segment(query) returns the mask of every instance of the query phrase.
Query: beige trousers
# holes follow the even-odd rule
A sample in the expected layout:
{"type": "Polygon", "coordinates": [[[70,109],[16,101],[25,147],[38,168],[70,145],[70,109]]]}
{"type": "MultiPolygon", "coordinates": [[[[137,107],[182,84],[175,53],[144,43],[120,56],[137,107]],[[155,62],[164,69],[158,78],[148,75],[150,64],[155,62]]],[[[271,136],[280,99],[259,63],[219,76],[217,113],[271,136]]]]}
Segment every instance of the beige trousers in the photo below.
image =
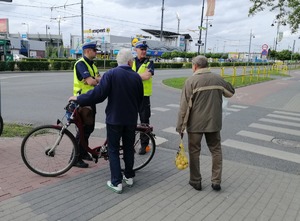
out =
{"type": "Polygon", "coordinates": [[[200,169],[200,161],[201,141],[204,134],[206,141],[208,147],[211,153],[212,159],[212,171],[211,182],[214,184],[221,184],[222,168],[222,159],[221,140],[220,131],[217,132],[207,133],[188,133],[188,149],[189,153],[190,179],[190,183],[196,184],[201,183],[202,179],[200,169]]]}

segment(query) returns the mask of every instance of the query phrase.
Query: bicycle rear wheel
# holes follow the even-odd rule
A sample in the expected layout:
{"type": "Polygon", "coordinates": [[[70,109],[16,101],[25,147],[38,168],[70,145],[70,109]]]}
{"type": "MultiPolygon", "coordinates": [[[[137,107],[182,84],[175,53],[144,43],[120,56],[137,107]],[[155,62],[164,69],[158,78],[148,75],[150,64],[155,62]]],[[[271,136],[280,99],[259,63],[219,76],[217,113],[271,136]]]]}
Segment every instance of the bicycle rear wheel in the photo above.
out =
{"type": "Polygon", "coordinates": [[[45,125],[33,129],[33,130],[26,135],[22,142],[21,147],[21,155],[24,162],[27,167],[33,172],[42,176],[51,177],[58,176],[68,171],[72,166],[75,162],[78,150],[77,149],[77,144],[74,137],[70,131],[66,130],[61,134],[62,127],[53,125],[45,125]],[[53,152],[49,153],[49,152],[55,145],[55,148],[53,152]]]}
{"type": "MultiPolygon", "coordinates": [[[[154,155],[156,149],[156,145],[155,140],[152,134],[151,133],[147,133],[140,131],[136,131],[135,141],[134,146],[135,151],[134,152],[134,166],[133,170],[136,171],[141,169],[147,165],[152,159],[154,155]],[[149,143],[146,149],[146,154],[142,155],[139,154],[139,151],[141,147],[141,135],[147,136],[148,139],[149,137],[149,143]]],[[[121,147],[120,153],[121,163],[121,167],[124,172],[125,166],[123,159],[123,151],[121,147]]]]}
{"type": "Polygon", "coordinates": [[[0,137],[1,135],[2,134],[4,125],[2,116],[0,114],[0,137]]]}

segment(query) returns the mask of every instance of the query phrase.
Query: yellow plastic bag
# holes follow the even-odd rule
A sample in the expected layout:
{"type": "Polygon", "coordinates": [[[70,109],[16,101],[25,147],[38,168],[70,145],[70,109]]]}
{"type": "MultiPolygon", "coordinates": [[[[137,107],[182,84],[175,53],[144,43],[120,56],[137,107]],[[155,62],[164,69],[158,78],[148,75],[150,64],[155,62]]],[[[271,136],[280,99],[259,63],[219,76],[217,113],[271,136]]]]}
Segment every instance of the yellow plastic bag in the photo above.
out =
{"type": "Polygon", "coordinates": [[[182,140],[181,138],[181,142],[179,146],[179,149],[176,155],[175,160],[175,164],[177,168],[177,169],[182,170],[187,168],[188,166],[188,159],[185,152],[184,147],[182,140]]]}

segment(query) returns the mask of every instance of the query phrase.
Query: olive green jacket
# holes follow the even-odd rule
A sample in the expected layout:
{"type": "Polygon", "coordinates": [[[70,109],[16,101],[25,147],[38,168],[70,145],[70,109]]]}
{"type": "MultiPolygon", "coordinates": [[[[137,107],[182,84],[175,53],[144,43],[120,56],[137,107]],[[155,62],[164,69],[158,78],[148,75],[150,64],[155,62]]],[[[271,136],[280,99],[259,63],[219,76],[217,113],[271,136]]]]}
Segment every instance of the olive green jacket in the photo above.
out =
{"type": "Polygon", "coordinates": [[[227,82],[220,76],[211,72],[206,68],[195,70],[192,76],[188,78],[185,82],[184,88],[182,90],[179,113],[178,114],[178,119],[176,129],[177,132],[183,132],[186,128],[187,132],[193,133],[210,132],[216,132],[222,130],[222,108],[223,96],[228,97],[232,97],[235,92],[235,90],[231,84],[227,82]]]}

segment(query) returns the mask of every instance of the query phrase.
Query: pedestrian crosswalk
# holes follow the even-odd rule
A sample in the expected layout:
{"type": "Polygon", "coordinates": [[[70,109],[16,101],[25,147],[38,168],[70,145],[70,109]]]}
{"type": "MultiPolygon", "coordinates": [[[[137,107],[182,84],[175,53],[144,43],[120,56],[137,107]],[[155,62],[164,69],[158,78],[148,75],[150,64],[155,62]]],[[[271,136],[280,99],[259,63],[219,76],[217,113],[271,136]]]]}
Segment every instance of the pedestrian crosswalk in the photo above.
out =
{"type": "Polygon", "coordinates": [[[300,154],[288,152],[285,147],[292,147],[297,148],[300,144],[300,123],[297,122],[300,121],[300,114],[291,112],[283,111],[274,111],[266,116],[257,120],[259,122],[255,122],[248,125],[248,129],[242,130],[237,133],[238,136],[233,139],[227,139],[222,142],[222,146],[241,150],[270,157],[300,164],[300,154]],[[268,145],[264,146],[255,144],[258,141],[262,141],[269,142],[265,144],[279,145],[279,143],[273,142],[276,140],[281,140],[281,147],[285,149],[280,150],[273,148],[268,145]],[[276,136],[283,137],[290,136],[294,136],[299,137],[298,141],[292,140],[291,141],[287,140],[276,139],[276,136]],[[239,137],[246,137],[251,139],[246,142],[239,139],[239,137]],[[273,136],[269,134],[275,134],[273,136]],[[252,131],[254,128],[255,132],[252,131]]]}
{"type": "MultiPolygon", "coordinates": [[[[296,163],[300,163],[300,154],[288,152],[283,148],[272,148],[275,146],[280,144],[274,142],[280,133],[283,136],[294,136],[299,137],[299,142],[295,141],[287,141],[282,143],[287,145],[296,147],[300,146],[300,113],[298,113],[276,110],[278,111],[273,111],[258,119],[251,123],[231,137],[223,141],[222,144],[222,148],[233,148],[248,152],[296,163]]],[[[157,146],[164,144],[172,139],[173,134],[174,135],[178,136],[174,121],[174,125],[159,129],[155,127],[156,141],[157,146]]],[[[164,106],[151,108],[152,114],[160,114],[167,113],[171,110],[178,110],[179,106],[178,104],[167,104],[164,106]]],[[[245,110],[250,107],[245,105],[234,105],[229,105],[223,112],[225,116],[245,110]]],[[[105,124],[99,122],[95,124],[97,129],[101,129],[105,128],[105,124]]]]}

